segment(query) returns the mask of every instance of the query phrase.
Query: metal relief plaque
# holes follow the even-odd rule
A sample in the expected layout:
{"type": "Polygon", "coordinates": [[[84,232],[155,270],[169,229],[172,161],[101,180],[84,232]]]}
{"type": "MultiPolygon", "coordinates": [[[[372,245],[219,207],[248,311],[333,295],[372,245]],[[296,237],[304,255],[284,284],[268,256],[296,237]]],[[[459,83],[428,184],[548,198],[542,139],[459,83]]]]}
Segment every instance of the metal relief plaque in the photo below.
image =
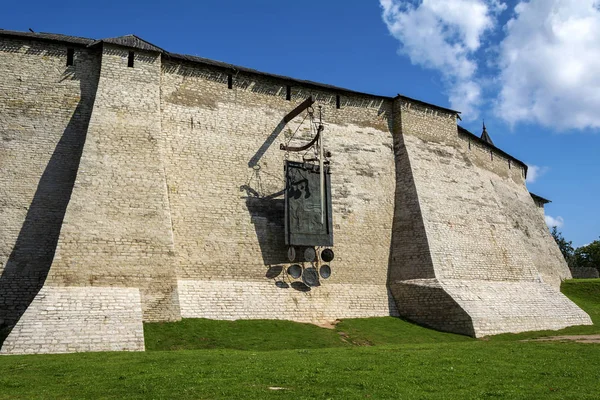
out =
{"type": "Polygon", "coordinates": [[[330,172],[326,165],[324,173],[324,190],[321,194],[320,174],[319,166],[314,164],[286,161],[285,168],[286,179],[285,200],[285,224],[286,244],[290,246],[333,246],[332,214],[330,172]]]}

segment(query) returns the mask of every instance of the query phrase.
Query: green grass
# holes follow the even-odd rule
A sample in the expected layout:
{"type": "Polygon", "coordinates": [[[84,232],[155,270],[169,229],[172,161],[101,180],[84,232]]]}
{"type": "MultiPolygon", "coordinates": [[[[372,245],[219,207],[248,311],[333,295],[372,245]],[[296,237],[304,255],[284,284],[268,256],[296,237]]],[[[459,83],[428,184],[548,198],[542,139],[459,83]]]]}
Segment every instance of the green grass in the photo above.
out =
{"type": "Polygon", "coordinates": [[[283,321],[235,321],[184,320],[177,323],[145,324],[147,353],[99,353],[0,357],[0,399],[60,398],[201,399],[326,398],[341,399],[389,398],[486,399],[493,398],[522,399],[598,399],[600,391],[600,344],[519,341],[528,338],[553,334],[600,333],[600,280],[564,282],[562,291],[590,314],[596,324],[591,327],[575,327],[556,332],[541,332],[493,337],[488,340],[480,340],[429,330],[396,318],[351,319],[342,321],[334,330],[283,321]],[[280,386],[283,390],[270,390],[280,386]]]}
{"type": "Polygon", "coordinates": [[[318,327],[311,324],[304,324],[287,321],[258,320],[221,321],[202,319],[183,319],[182,321],[167,323],[146,323],[144,327],[146,350],[151,351],[159,350],[224,349],[248,350],[261,351],[337,347],[348,346],[335,331],[318,327]]]}
{"type": "Polygon", "coordinates": [[[372,398],[385,399],[408,398],[466,399],[483,398],[530,399],[597,399],[600,392],[600,346],[570,343],[500,342],[471,341],[459,343],[434,343],[415,345],[286,350],[263,352],[228,350],[174,351],[169,352],[76,354],[2,357],[0,361],[0,399],[17,398],[42,398],[215,399],[312,398],[357,399],[372,398]],[[286,389],[275,391],[269,387],[282,387],[286,389]]]}
{"type": "Polygon", "coordinates": [[[350,319],[341,321],[334,329],[326,329],[310,324],[305,324],[288,321],[258,320],[222,321],[203,319],[184,319],[178,322],[160,323],[148,323],[144,324],[146,350],[151,351],[214,349],[227,349],[261,351],[297,349],[311,349],[335,347],[364,346],[395,344],[413,344],[447,342],[460,342],[474,340],[465,336],[435,331],[394,317],[382,317],[380,318],[350,319]]]}
{"type": "Polygon", "coordinates": [[[600,329],[600,279],[573,279],[562,283],[561,290],[563,293],[589,314],[597,329],[600,329]]]}
{"type": "Polygon", "coordinates": [[[336,327],[336,331],[354,345],[365,346],[416,344],[420,344],[446,342],[448,343],[455,342],[473,341],[474,339],[465,336],[432,330],[398,318],[388,317],[380,318],[347,319],[340,322],[336,327]]]}

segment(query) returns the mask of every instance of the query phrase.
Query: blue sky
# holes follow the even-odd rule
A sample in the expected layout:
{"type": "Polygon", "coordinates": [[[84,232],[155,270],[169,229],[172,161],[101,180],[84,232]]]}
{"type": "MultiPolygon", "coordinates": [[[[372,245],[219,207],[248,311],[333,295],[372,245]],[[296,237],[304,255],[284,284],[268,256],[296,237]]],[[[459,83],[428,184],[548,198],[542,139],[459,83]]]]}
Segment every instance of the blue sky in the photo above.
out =
{"type": "Polygon", "coordinates": [[[565,237],[579,247],[600,237],[600,215],[597,204],[600,193],[600,64],[600,12],[595,0],[531,0],[527,2],[491,0],[328,0],[292,2],[278,0],[200,1],[109,1],[99,2],[71,1],[53,2],[33,0],[26,2],[4,2],[0,16],[0,29],[61,33],[98,39],[133,33],[169,51],[197,55],[274,73],[322,82],[366,92],[392,96],[398,93],[463,112],[463,127],[480,134],[482,118],[497,146],[530,165],[529,190],[552,200],[545,213],[557,222],[565,237]]]}

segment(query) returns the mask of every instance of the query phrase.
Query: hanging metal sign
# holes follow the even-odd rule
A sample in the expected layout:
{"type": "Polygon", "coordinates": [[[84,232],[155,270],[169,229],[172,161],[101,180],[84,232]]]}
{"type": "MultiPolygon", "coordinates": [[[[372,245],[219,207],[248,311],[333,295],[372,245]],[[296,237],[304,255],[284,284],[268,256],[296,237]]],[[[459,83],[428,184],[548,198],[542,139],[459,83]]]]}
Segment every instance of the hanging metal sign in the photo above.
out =
{"type": "Polygon", "coordinates": [[[320,164],[285,161],[286,184],[285,195],[285,241],[288,246],[307,246],[311,247],[322,246],[333,246],[332,206],[331,199],[331,186],[329,166],[324,166],[323,174],[320,174],[320,164]]]}
{"type": "MultiPolygon", "coordinates": [[[[284,168],[286,185],[285,190],[285,242],[288,247],[288,258],[289,262],[300,261],[303,265],[295,264],[289,267],[287,273],[294,279],[301,277],[303,282],[293,282],[291,286],[298,290],[307,291],[313,287],[320,286],[320,277],[327,280],[331,275],[330,265],[321,265],[322,261],[329,262],[333,260],[334,254],[332,249],[327,248],[318,253],[319,248],[333,246],[332,200],[329,153],[324,151],[323,135],[325,126],[322,121],[321,106],[319,106],[318,123],[315,119],[312,107],[315,99],[311,96],[289,113],[284,119],[286,123],[307,109],[311,131],[315,133],[314,137],[306,144],[299,146],[291,146],[290,143],[294,135],[291,135],[286,144],[281,144],[280,149],[286,151],[284,168]],[[305,152],[302,156],[302,162],[287,160],[290,152],[305,152]]],[[[296,130],[300,129],[301,123],[296,130]]]]}

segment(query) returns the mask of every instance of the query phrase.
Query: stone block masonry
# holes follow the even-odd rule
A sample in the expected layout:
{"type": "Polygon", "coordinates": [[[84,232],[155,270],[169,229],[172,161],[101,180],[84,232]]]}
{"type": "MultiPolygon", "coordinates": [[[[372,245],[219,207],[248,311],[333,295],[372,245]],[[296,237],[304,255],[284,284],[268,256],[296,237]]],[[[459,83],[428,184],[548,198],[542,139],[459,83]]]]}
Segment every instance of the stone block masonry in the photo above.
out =
{"type": "Polygon", "coordinates": [[[71,195],[94,101],[99,71],[99,58],[97,52],[78,48],[75,53],[76,65],[65,66],[66,47],[59,44],[0,37],[0,130],[0,320],[12,325],[20,318],[44,283],[54,255],[65,212],[71,195]]]}
{"type": "Polygon", "coordinates": [[[102,47],[100,74],[97,93],[74,191],[67,209],[53,264],[47,279],[53,285],[75,286],[82,285],[135,287],[140,289],[145,321],[179,320],[174,263],[174,249],[171,217],[162,152],[160,105],[161,57],[155,53],[136,51],[134,68],[128,67],[129,50],[105,43],[102,47]]]}
{"type": "Polygon", "coordinates": [[[268,318],[315,322],[344,318],[401,315],[428,326],[474,336],[591,323],[588,317],[557,291],[559,283],[571,275],[525,186],[526,165],[456,126],[456,112],[403,97],[376,96],[246,69],[196,57],[172,54],[132,35],[98,41],[59,35],[0,31],[0,274],[0,323],[13,329],[2,347],[2,354],[81,351],[143,350],[141,321],[172,321],[182,318],[247,319],[268,318]],[[284,155],[278,143],[305,144],[314,134],[302,113],[286,124],[282,117],[308,97],[313,95],[326,123],[324,142],[332,157],[334,247],[333,276],[308,292],[288,275],[283,221],[284,155]],[[74,65],[66,66],[68,48],[74,48],[74,65]]]}
{"type": "Polygon", "coordinates": [[[131,288],[91,287],[58,287],[46,285],[42,288],[21,319],[15,326],[2,347],[0,354],[23,354],[104,351],[144,351],[144,343],[141,302],[139,290],[131,288]]]}
{"type": "Polygon", "coordinates": [[[590,324],[589,316],[563,295],[555,291],[552,286],[539,282],[528,282],[520,281],[514,282],[482,280],[473,281],[465,280],[444,280],[442,284],[444,289],[470,317],[475,337],[479,337],[509,332],[515,332],[545,330],[558,330],[568,326],[590,324]]]}
{"type": "MultiPolygon", "coordinates": [[[[499,333],[562,328],[566,326],[591,323],[590,318],[559,292],[560,280],[570,277],[570,273],[535,204],[524,184],[523,166],[511,165],[500,155],[493,156],[494,149],[489,147],[483,151],[480,142],[472,143],[454,132],[455,121],[449,113],[433,114],[431,109],[398,102],[396,115],[399,132],[397,163],[410,172],[410,180],[397,200],[396,208],[401,216],[403,207],[420,214],[423,222],[419,241],[393,241],[393,262],[390,266],[390,287],[401,315],[433,328],[480,337],[499,333]],[[409,193],[418,198],[418,203],[411,203],[409,193]]],[[[393,235],[402,235],[404,222],[397,218],[398,227],[393,235]]]]}
{"type": "Polygon", "coordinates": [[[319,289],[308,292],[298,291],[289,286],[283,290],[271,282],[221,281],[202,281],[180,280],[178,284],[182,318],[201,318],[234,320],[239,319],[284,319],[310,323],[321,322],[329,322],[343,318],[357,318],[398,315],[395,303],[386,285],[344,284],[323,284],[319,289]],[[340,303],[347,305],[342,311],[339,306],[340,303]]]}

